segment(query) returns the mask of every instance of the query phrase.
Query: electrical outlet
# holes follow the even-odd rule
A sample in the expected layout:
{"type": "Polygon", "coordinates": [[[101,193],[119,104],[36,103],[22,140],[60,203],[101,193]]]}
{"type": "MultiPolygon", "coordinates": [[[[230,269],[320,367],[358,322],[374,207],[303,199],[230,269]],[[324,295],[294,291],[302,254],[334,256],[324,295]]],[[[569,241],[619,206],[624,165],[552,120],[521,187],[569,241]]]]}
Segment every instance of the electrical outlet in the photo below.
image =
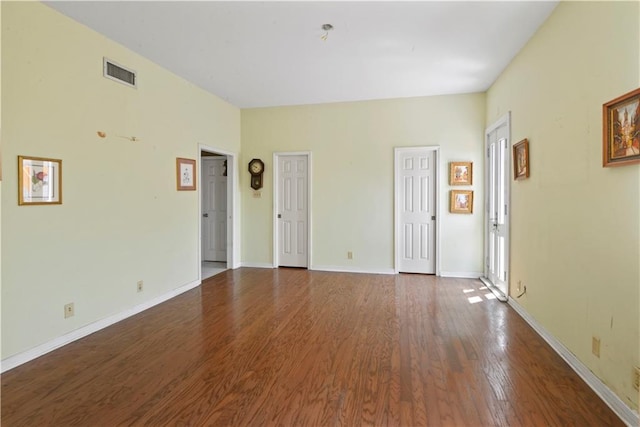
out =
{"type": "Polygon", "coordinates": [[[74,316],[74,303],[69,303],[64,306],[64,318],[68,318],[74,316]]]}
{"type": "Polygon", "coordinates": [[[635,367],[634,370],[633,376],[633,380],[632,384],[635,389],[636,390],[640,391],[640,367],[635,367]]]}
{"type": "Polygon", "coordinates": [[[594,336],[593,338],[592,336],[592,352],[596,357],[600,358],[600,343],[601,345],[600,339],[594,336]]]}
{"type": "Polygon", "coordinates": [[[137,292],[142,292],[143,290],[143,284],[144,284],[142,280],[141,280],[137,282],[137,292]]]}
{"type": "Polygon", "coordinates": [[[352,260],[353,258],[353,252],[349,251],[348,251],[347,255],[347,259],[352,260]]]}

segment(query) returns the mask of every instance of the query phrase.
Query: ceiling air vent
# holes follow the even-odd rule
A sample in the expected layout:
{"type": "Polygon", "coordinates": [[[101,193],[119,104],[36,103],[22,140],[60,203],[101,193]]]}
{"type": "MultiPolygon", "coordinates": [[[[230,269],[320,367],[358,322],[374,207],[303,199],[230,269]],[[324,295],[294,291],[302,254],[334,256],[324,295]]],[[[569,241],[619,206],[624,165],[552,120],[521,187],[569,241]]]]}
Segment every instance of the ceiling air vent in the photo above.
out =
{"type": "Polygon", "coordinates": [[[137,84],[136,72],[132,70],[126,68],[107,58],[103,58],[103,73],[104,77],[105,77],[124,84],[135,88],[137,84]]]}

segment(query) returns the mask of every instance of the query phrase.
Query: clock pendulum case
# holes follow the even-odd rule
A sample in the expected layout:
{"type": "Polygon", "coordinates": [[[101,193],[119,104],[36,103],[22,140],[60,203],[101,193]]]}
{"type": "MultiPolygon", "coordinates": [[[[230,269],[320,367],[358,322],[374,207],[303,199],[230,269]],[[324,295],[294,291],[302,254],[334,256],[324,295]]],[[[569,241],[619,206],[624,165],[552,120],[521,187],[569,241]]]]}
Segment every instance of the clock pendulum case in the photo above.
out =
{"type": "Polygon", "coordinates": [[[262,160],[258,159],[252,159],[248,165],[248,169],[251,175],[251,188],[255,190],[259,190],[263,186],[263,182],[264,164],[262,160]]]}

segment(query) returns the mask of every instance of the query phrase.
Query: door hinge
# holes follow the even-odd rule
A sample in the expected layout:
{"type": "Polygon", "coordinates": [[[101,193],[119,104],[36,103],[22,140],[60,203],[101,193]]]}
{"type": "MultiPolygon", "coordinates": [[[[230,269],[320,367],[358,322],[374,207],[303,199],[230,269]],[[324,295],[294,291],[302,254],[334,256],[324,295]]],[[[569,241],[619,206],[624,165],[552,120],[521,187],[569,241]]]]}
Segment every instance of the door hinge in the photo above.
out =
{"type": "Polygon", "coordinates": [[[507,205],[504,205],[504,214],[507,215],[508,209],[507,210],[507,205]]]}

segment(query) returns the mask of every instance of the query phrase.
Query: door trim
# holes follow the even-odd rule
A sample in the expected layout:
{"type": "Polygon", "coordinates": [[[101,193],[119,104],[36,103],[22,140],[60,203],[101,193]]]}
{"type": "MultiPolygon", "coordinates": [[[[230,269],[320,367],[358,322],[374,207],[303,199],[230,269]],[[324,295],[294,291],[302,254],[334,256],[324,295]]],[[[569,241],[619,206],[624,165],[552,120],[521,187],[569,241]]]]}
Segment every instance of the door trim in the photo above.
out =
{"type": "Polygon", "coordinates": [[[507,212],[505,216],[505,257],[504,261],[505,273],[506,294],[502,296],[502,291],[496,288],[488,278],[489,234],[488,216],[490,191],[489,187],[490,179],[489,180],[490,166],[485,164],[484,181],[484,188],[485,196],[483,214],[484,241],[483,260],[483,275],[480,279],[491,291],[500,300],[504,302],[509,298],[510,290],[510,218],[511,214],[510,199],[511,175],[511,150],[512,144],[511,139],[511,112],[509,111],[488,127],[486,128],[484,138],[484,155],[485,163],[488,156],[488,138],[491,133],[501,126],[506,125],[507,145],[504,165],[506,180],[504,200],[506,206],[507,212]]]}
{"type": "Polygon", "coordinates": [[[307,156],[307,270],[313,270],[312,259],[312,211],[312,175],[312,152],[308,151],[297,151],[295,152],[273,152],[273,173],[272,177],[273,189],[273,227],[272,242],[273,252],[272,256],[273,268],[279,268],[279,260],[278,258],[279,248],[278,244],[279,240],[279,223],[277,218],[279,190],[278,180],[279,174],[279,161],[280,157],[295,156],[307,156]]]}
{"type": "Polygon", "coordinates": [[[440,179],[439,175],[440,167],[440,157],[439,146],[421,146],[419,147],[395,147],[394,150],[394,270],[395,274],[399,274],[399,270],[400,246],[399,242],[400,236],[400,190],[400,154],[414,151],[434,151],[435,158],[434,165],[435,169],[434,174],[435,179],[434,210],[436,214],[435,227],[435,276],[441,276],[440,261],[440,223],[440,195],[439,187],[440,179]]]}
{"type": "MultiPolygon", "coordinates": [[[[197,161],[198,173],[202,172],[202,151],[224,155],[227,159],[227,268],[234,269],[239,267],[240,236],[237,225],[241,223],[238,217],[239,211],[236,205],[236,196],[238,179],[237,174],[238,169],[237,164],[238,158],[236,153],[221,149],[205,145],[200,143],[198,146],[198,157],[197,161]]],[[[197,186],[198,208],[198,277],[202,282],[202,223],[201,219],[202,211],[202,185],[197,186]]]]}

